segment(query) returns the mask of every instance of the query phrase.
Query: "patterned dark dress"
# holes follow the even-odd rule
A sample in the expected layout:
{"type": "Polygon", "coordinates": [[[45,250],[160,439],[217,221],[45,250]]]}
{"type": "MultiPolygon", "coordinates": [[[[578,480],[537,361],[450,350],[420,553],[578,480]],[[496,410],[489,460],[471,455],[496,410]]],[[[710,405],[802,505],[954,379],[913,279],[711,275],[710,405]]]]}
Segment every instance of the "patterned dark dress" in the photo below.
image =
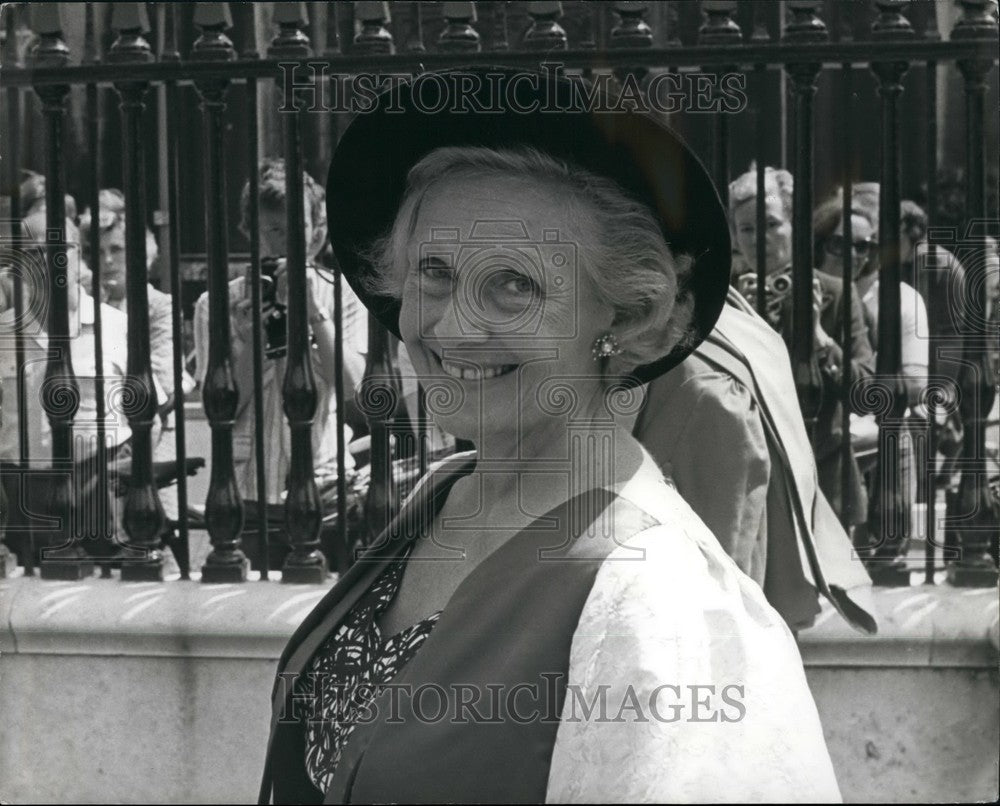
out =
{"type": "Polygon", "coordinates": [[[384,570],[366,594],[356,604],[344,622],[324,643],[297,686],[298,694],[312,703],[305,726],[305,769],[313,784],[323,793],[328,790],[343,750],[357,724],[359,714],[370,706],[380,688],[391,681],[419,650],[441,615],[439,611],[386,639],[378,626],[378,618],[389,607],[399,588],[409,552],[384,570]]]}

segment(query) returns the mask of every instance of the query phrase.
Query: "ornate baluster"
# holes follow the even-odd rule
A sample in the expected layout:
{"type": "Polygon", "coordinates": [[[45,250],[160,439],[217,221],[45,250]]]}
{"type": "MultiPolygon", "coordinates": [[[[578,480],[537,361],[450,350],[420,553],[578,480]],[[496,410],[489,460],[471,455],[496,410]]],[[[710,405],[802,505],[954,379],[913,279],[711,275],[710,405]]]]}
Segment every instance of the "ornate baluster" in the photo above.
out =
{"type": "MultiPolygon", "coordinates": [[[[841,367],[842,378],[841,397],[841,434],[850,435],[851,408],[850,397],[853,383],[851,318],[845,312],[852,311],[854,287],[853,258],[853,249],[843,249],[841,275],[843,286],[842,309],[845,313],[841,321],[841,344],[843,352],[841,367]]],[[[853,131],[851,126],[845,126],[843,140],[841,185],[844,190],[842,198],[841,217],[843,222],[842,237],[844,243],[853,243],[852,226],[852,190],[855,179],[853,167],[854,153],[853,131]]],[[[841,474],[840,478],[841,490],[840,508],[841,520],[847,530],[853,523],[851,507],[855,471],[853,450],[850,439],[844,437],[840,448],[841,474]]],[[[844,121],[855,120],[853,83],[853,65],[845,63],[842,69],[843,77],[840,113],[844,121]]]]}
{"type": "MultiPolygon", "coordinates": [[[[18,144],[20,128],[19,90],[10,86],[7,90],[8,96],[8,124],[11,135],[3,171],[3,191],[10,194],[11,237],[14,242],[18,241],[18,227],[16,221],[20,215],[18,171],[19,161],[18,144]]],[[[4,486],[0,484],[0,580],[12,575],[18,564],[17,556],[5,545],[4,536],[7,532],[8,508],[9,504],[4,486]]],[[[5,47],[2,56],[4,65],[14,65],[16,61],[15,32],[16,28],[15,7],[11,6],[6,9],[5,47]]],[[[2,421],[4,404],[11,408],[16,407],[19,413],[19,423],[25,420],[26,407],[21,404],[23,385],[19,373],[14,395],[0,384],[0,421],[2,421]]],[[[15,330],[15,341],[16,367],[23,367],[23,334],[18,326],[15,330]]],[[[18,289],[15,293],[16,302],[14,314],[14,322],[23,322],[20,300],[20,280],[14,279],[18,289]]],[[[26,560],[26,573],[30,566],[26,560]]]]}
{"type": "MultiPolygon", "coordinates": [[[[742,41],[742,31],[733,18],[736,11],[736,3],[732,0],[706,0],[701,4],[707,18],[699,30],[699,44],[724,46],[738,44],[742,41]]],[[[713,149],[714,154],[713,165],[714,181],[723,201],[727,200],[730,176],[728,114],[717,112],[714,116],[713,149]]],[[[739,68],[735,63],[713,69],[715,80],[714,87],[715,103],[721,103],[719,88],[723,75],[734,72],[739,68]]]]}
{"type": "MultiPolygon", "coordinates": [[[[103,371],[98,371],[95,378],[95,400],[97,417],[95,462],[101,501],[105,508],[98,516],[99,530],[105,534],[96,535],[112,541],[117,524],[108,514],[114,510],[109,488],[108,469],[108,446],[106,440],[106,392],[103,371]]],[[[99,210],[100,116],[98,89],[97,84],[91,83],[86,86],[86,100],[87,132],[90,157],[88,161],[89,185],[89,209],[99,210]]],[[[85,12],[84,64],[95,64],[99,62],[99,47],[93,4],[87,4],[85,12]]],[[[95,367],[104,368],[103,347],[103,313],[101,304],[94,304],[94,345],[95,367]]],[[[100,255],[100,226],[90,226],[89,235],[89,255],[100,255]]],[[[102,261],[95,258],[92,262],[91,289],[100,289],[102,285],[102,261]]],[[[112,570],[110,563],[101,566],[102,577],[110,577],[112,570]]],[[[99,300],[99,294],[95,293],[94,299],[99,300]]]]}
{"type": "MultiPolygon", "coordinates": [[[[20,144],[21,120],[21,91],[19,87],[7,87],[7,126],[11,135],[4,164],[0,167],[3,171],[4,191],[10,198],[11,238],[15,243],[20,239],[21,195],[17,166],[21,164],[20,144]]],[[[24,333],[20,325],[24,320],[24,291],[19,273],[14,273],[14,321],[18,323],[14,330],[14,364],[18,369],[14,395],[6,391],[6,406],[18,408],[18,454],[22,464],[28,463],[27,417],[28,405],[24,385],[24,375],[19,369],[24,366],[24,333]]],[[[5,65],[18,66],[17,35],[18,12],[16,6],[7,6],[3,61],[5,65]]],[[[0,580],[17,569],[17,558],[4,543],[0,534],[0,580]]],[[[34,574],[34,549],[31,530],[27,528],[24,568],[25,577],[34,574]]],[[[0,528],[7,532],[8,501],[5,496],[0,502],[0,528]]],[[[3,417],[3,389],[0,385],[0,417],[3,417]]],[[[0,484],[0,495],[4,489],[0,484]]]]}
{"type": "Polygon", "coordinates": [[[361,30],[354,38],[354,45],[358,52],[374,55],[379,54],[395,54],[395,46],[392,34],[385,25],[391,21],[388,2],[376,2],[369,0],[362,0],[355,3],[355,18],[361,22],[361,30]]]}
{"type": "Polygon", "coordinates": [[[952,30],[952,40],[982,40],[982,56],[959,59],[958,65],[965,82],[966,106],[966,213],[970,228],[964,235],[970,259],[965,261],[967,286],[975,296],[970,307],[977,313],[968,317],[969,326],[964,345],[962,391],[965,434],[962,451],[963,468],[958,496],[961,512],[971,513],[958,528],[958,540],[962,556],[948,567],[948,580],[952,585],[972,587],[991,587],[997,584],[997,570],[989,551],[1000,530],[990,499],[986,461],[986,420],[995,398],[994,379],[990,378],[987,350],[991,339],[996,339],[985,320],[986,288],[983,233],[972,226],[984,220],[986,213],[985,107],[988,88],[986,77],[992,68],[997,46],[998,26],[986,0],[959,0],[964,14],[952,30]]]}
{"type": "MultiPolygon", "coordinates": [[[[313,469],[312,424],[317,405],[317,393],[313,375],[308,325],[304,194],[300,116],[304,103],[298,91],[293,90],[290,97],[284,97],[284,108],[292,110],[284,115],[286,182],[287,242],[288,346],[283,390],[284,408],[291,431],[291,451],[288,493],[285,506],[286,526],[292,548],[283,565],[282,581],[292,583],[318,583],[326,580],[327,560],[319,548],[322,512],[313,469]]],[[[311,52],[308,39],[302,30],[307,21],[305,3],[286,3],[275,7],[275,21],[281,25],[281,34],[272,41],[267,54],[273,58],[309,56],[311,52]]]]}
{"type": "MultiPolygon", "coordinates": [[[[926,464],[918,465],[925,492],[925,584],[934,584],[936,550],[939,546],[937,535],[937,461],[938,441],[937,420],[939,396],[927,393],[926,464]]],[[[925,174],[928,178],[926,214],[929,222],[937,221],[937,193],[935,179],[937,167],[938,128],[937,61],[929,60],[925,67],[925,87],[927,131],[925,158],[925,174]]],[[[946,303],[930,292],[930,272],[921,270],[915,254],[913,258],[919,292],[927,305],[928,331],[928,377],[935,378],[939,372],[938,358],[939,340],[935,323],[939,321],[938,306],[946,303]]],[[[929,40],[940,41],[934,0],[926,0],[927,20],[924,37],[929,40]]]]}
{"type": "MultiPolygon", "coordinates": [[[[821,403],[822,381],[813,348],[814,341],[812,209],[813,204],[813,97],[816,91],[816,79],[822,65],[817,61],[786,65],[786,70],[793,82],[795,149],[793,164],[795,191],[793,198],[793,313],[792,364],[801,409],[809,435],[815,445],[815,426],[821,403]]],[[[787,4],[793,18],[785,29],[784,40],[793,43],[827,41],[827,28],[816,12],[821,3],[817,0],[790,0],[787,4]]]]}
{"type": "MultiPolygon", "coordinates": [[[[209,354],[203,394],[203,404],[212,432],[211,476],[205,511],[206,522],[213,548],[202,568],[202,582],[240,582],[246,579],[249,563],[242,550],[240,536],[244,523],[244,512],[234,473],[232,430],[239,397],[232,371],[229,320],[230,314],[225,179],[225,96],[229,81],[218,78],[203,78],[195,82],[203,114],[203,180],[205,184],[206,237],[209,295],[209,354]]],[[[195,23],[202,31],[192,50],[192,61],[231,61],[237,56],[233,44],[224,32],[233,25],[227,3],[200,3],[195,12],[195,23]]]]}
{"type": "Polygon", "coordinates": [[[826,25],[819,17],[817,13],[819,6],[823,4],[816,0],[788,0],[787,5],[791,18],[786,25],[783,40],[791,42],[815,42],[828,40],[828,31],[826,25]]]}
{"type": "Polygon", "coordinates": [[[523,45],[527,50],[540,51],[565,50],[568,45],[567,34],[557,21],[562,15],[562,3],[550,0],[545,2],[528,2],[527,9],[532,19],[532,23],[523,38],[523,45]]]}
{"type": "MultiPolygon", "coordinates": [[[[177,126],[180,107],[176,80],[164,81],[163,89],[166,153],[166,186],[165,190],[166,226],[164,241],[169,287],[174,297],[171,327],[174,348],[173,358],[175,455],[179,467],[184,469],[187,457],[186,440],[186,420],[183,390],[183,351],[176,347],[184,343],[181,301],[179,193],[179,166],[177,126]]],[[[190,579],[190,556],[188,522],[186,514],[188,509],[187,473],[181,472],[178,477],[177,490],[178,532],[170,547],[180,568],[181,579],[190,579]]],[[[160,61],[176,63],[180,61],[177,39],[176,7],[172,4],[163,6],[164,38],[160,61]]]]}
{"type": "MultiPolygon", "coordinates": [[[[610,47],[614,49],[652,47],[653,41],[653,31],[643,18],[648,10],[648,2],[614,2],[613,7],[620,20],[610,32],[610,47]]],[[[635,90],[629,87],[630,82],[634,82],[635,88],[639,86],[649,71],[645,68],[626,67],[614,70],[614,75],[624,87],[623,94],[628,95],[634,94],[635,90]]]]}
{"type": "MultiPolygon", "coordinates": [[[[126,295],[128,314],[128,369],[122,407],[132,431],[132,478],[123,516],[129,546],[145,555],[144,559],[123,562],[121,579],[131,581],[163,580],[163,557],[160,549],[166,525],[166,518],[159,500],[152,469],[153,449],[151,432],[158,405],[150,364],[149,321],[145,229],[145,204],[143,115],[148,82],[127,81],[115,83],[122,113],[123,173],[126,209],[126,295]]],[[[145,63],[153,60],[151,48],[144,35],[149,26],[144,3],[119,3],[114,6],[112,25],[119,35],[108,53],[108,61],[123,65],[145,63]]]]}
{"type": "Polygon", "coordinates": [[[438,39],[438,45],[441,50],[447,52],[479,52],[481,48],[480,36],[471,23],[478,21],[474,2],[444,2],[442,12],[447,24],[438,39]]]}
{"type": "MultiPolygon", "coordinates": [[[[53,468],[65,471],[53,485],[49,511],[60,518],[54,548],[43,549],[41,571],[42,578],[77,579],[92,575],[93,567],[79,543],[74,529],[76,518],[73,421],[79,406],[80,392],[71,362],[70,345],[67,258],[65,222],[63,125],[69,85],[45,85],[35,88],[42,102],[46,124],[45,139],[46,169],[46,259],[49,301],[48,335],[50,347],[40,401],[51,425],[53,468]]],[[[32,5],[32,27],[41,38],[33,54],[33,67],[62,67],[67,63],[70,53],[62,38],[62,20],[58,3],[32,5]]]]}
{"type": "Polygon", "coordinates": [[[699,43],[707,45],[723,45],[738,44],[742,39],[742,33],[740,28],[733,18],[736,11],[736,0],[703,0],[701,6],[706,18],[704,23],[699,30],[699,43]]]}
{"type": "Polygon", "coordinates": [[[357,396],[360,408],[368,420],[371,434],[371,481],[365,504],[365,513],[369,543],[374,542],[388,524],[397,509],[397,491],[392,472],[392,441],[390,437],[390,422],[398,404],[401,385],[393,359],[390,336],[374,317],[369,316],[368,341],[368,352],[364,377],[357,396]]]}
{"type": "MultiPolygon", "coordinates": [[[[873,62],[871,68],[879,82],[878,90],[881,100],[881,152],[879,231],[879,327],[877,350],[877,378],[888,400],[876,415],[879,427],[878,465],[869,520],[869,534],[876,539],[871,547],[871,575],[878,585],[909,586],[909,572],[900,557],[906,554],[908,513],[903,511],[900,453],[902,439],[906,433],[905,413],[908,401],[901,373],[901,270],[899,253],[901,184],[899,157],[898,99],[902,91],[901,78],[909,67],[906,61],[873,62]]],[[[910,0],[877,0],[879,15],[872,27],[872,37],[879,42],[911,38],[914,32],[901,12],[910,0]]]]}
{"type": "Polygon", "coordinates": [[[651,47],[653,43],[653,31],[644,19],[649,7],[649,2],[637,2],[633,0],[615,2],[613,6],[616,13],[619,17],[619,22],[610,32],[611,47],[618,48],[628,48],[651,47]]]}
{"type": "Polygon", "coordinates": [[[279,58],[284,57],[295,58],[308,56],[312,53],[310,40],[303,29],[308,23],[308,17],[304,2],[282,2],[274,4],[273,22],[279,26],[279,33],[272,41],[268,49],[268,55],[279,58]]]}

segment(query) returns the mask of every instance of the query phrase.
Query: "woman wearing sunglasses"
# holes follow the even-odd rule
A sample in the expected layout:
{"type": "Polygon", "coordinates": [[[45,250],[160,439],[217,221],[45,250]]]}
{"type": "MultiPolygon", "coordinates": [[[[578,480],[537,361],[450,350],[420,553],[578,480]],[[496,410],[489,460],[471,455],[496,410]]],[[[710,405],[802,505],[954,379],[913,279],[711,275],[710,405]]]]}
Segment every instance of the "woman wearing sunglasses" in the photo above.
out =
{"type": "MultiPolygon", "coordinates": [[[[843,367],[843,320],[849,315],[851,347],[851,376],[856,382],[874,374],[874,359],[859,295],[855,292],[849,312],[844,305],[843,285],[838,272],[814,270],[814,348],[823,382],[814,440],[814,448],[820,487],[839,515],[846,508],[846,522],[853,526],[866,519],[867,501],[857,464],[851,458],[851,483],[846,491],[842,486],[841,386],[843,367]]],[[[767,277],[768,319],[790,345],[792,337],[792,284],[795,273],[792,263],[792,225],[791,221],[793,178],[788,171],[766,167],[765,172],[765,256],[767,277]]],[[[750,272],[737,279],[737,287],[756,306],[757,218],[756,167],[750,170],[739,177],[729,187],[729,214],[736,241],[750,272]]]]}
{"type": "MultiPolygon", "coordinates": [[[[878,340],[880,275],[878,253],[879,184],[870,182],[855,184],[852,189],[851,230],[850,245],[854,281],[862,303],[871,343],[876,348],[878,340]]],[[[925,301],[912,285],[900,282],[901,372],[910,406],[918,403],[928,373],[927,316],[925,301]]],[[[843,270],[843,258],[848,246],[842,214],[843,189],[838,189],[837,194],[817,207],[814,216],[814,230],[823,252],[817,252],[823,271],[840,276],[843,270]]]]}

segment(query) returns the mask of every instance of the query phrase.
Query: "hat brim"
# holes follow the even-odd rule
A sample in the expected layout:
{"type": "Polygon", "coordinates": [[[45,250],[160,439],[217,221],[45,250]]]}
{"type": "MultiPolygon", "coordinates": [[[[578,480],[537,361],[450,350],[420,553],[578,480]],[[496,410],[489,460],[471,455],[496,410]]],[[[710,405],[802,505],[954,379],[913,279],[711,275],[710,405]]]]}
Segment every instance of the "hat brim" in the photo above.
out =
{"type": "Polygon", "coordinates": [[[623,382],[627,386],[648,382],[682,362],[713,329],[725,302],[730,277],[731,247],[727,215],[707,171],[678,135],[652,116],[636,112],[591,108],[577,81],[551,73],[534,73],[502,67],[476,67],[421,74],[414,81],[393,86],[377,98],[371,110],[357,115],[343,135],[332,158],[327,185],[327,211],[331,244],[345,278],[372,314],[391,332],[398,336],[399,300],[372,294],[363,280],[373,270],[363,255],[391,227],[404,196],[408,171],[427,154],[441,147],[466,145],[499,148],[529,146],[616,181],[626,193],[650,208],[674,254],[689,254],[694,260],[686,291],[693,295],[694,307],[691,335],[659,359],[635,368],[623,382]]]}

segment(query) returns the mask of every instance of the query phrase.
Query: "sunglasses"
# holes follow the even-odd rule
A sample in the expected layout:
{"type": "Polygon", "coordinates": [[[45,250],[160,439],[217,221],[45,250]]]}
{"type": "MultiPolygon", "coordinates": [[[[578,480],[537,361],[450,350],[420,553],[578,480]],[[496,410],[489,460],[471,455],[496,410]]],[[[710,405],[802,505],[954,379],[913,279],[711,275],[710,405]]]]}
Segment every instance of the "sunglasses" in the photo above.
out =
{"type": "MultiPolygon", "coordinates": [[[[826,245],[827,251],[834,256],[841,256],[844,254],[846,241],[842,236],[836,235],[830,237],[826,245]]],[[[871,238],[861,240],[854,240],[851,246],[853,253],[862,256],[868,255],[876,245],[876,241],[871,238]]]]}

